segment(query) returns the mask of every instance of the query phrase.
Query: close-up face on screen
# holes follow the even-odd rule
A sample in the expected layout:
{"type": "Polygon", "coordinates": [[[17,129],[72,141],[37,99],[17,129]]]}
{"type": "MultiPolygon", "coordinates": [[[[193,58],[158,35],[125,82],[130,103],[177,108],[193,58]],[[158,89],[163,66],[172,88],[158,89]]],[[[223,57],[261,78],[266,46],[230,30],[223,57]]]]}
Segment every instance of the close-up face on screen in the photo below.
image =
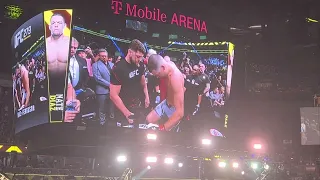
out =
{"type": "MultiPolygon", "coordinates": [[[[175,41],[179,36],[184,37],[184,30],[180,33],[162,36],[157,30],[162,24],[152,21],[148,23],[125,19],[114,26],[100,26],[96,19],[89,20],[96,23],[95,27],[87,25],[84,15],[69,9],[57,9],[46,11],[38,17],[43,22],[36,24],[42,28],[41,42],[42,54],[38,48],[31,53],[19,52],[19,55],[25,53],[21,59],[13,68],[14,89],[17,113],[25,112],[28,105],[33,103],[35,109],[32,115],[37,116],[41,113],[45,113],[43,123],[36,119],[30,124],[26,120],[16,128],[16,133],[27,128],[45,123],[61,124],[99,128],[129,128],[133,129],[207,134],[212,136],[225,137],[224,133],[228,126],[228,114],[227,107],[231,89],[232,70],[234,53],[234,44],[227,42],[215,42],[208,39],[207,42],[187,42],[175,41]],[[25,90],[21,68],[25,66],[25,73],[28,74],[30,91],[25,90]],[[37,112],[41,108],[46,111],[37,112]]],[[[200,21],[195,21],[194,27],[204,31],[200,21]]],[[[31,44],[27,47],[37,48],[31,44]]],[[[17,115],[18,122],[22,119],[17,115]]],[[[169,24],[164,26],[175,26],[169,24]]]]}

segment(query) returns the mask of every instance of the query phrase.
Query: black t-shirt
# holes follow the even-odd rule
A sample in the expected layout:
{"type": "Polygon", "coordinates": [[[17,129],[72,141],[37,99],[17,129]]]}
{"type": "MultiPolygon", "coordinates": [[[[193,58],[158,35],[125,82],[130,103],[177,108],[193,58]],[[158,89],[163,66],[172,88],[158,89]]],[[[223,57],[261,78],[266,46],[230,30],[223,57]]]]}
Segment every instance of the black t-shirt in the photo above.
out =
{"type": "Polygon", "coordinates": [[[144,67],[142,66],[137,67],[135,64],[131,64],[126,61],[125,59],[122,59],[113,67],[110,82],[111,80],[111,84],[116,85],[121,85],[121,90],[119,95],[122,100],[126,106],[131,106],[133,102],[134,103],[135,103],[142,98],[143,94],[143,89],[141,85],[141,77],[144,76],[144,67]]]}
{"type": "Polygon", "coordinates": [[[35,81],[33,81],[35,78],[35,68],[34,67],[30,67],[29,71],[28,72],[29,82],[29,86],[32,91],[32,89],[34,84],[32,83],[35,81]]]}
{"type": "Polygon", "coordinates": [[[148,88],[148,92],[149,94],[156,93],[156,89],[155,87],[159,85],[159,79],[155,76],[148,72],[146,72],[146,79],[148,88]]]}
{"type": "Polygon", "coordinates": [[[204,89],[205,91],[206,85],[206,84],[210,84],[211,83],[210,80],[209,76],[207,74],[203,73],[203,74],[198,75],[195,80],[196,81],[196,85],[198,85],[198,92],[199,94],[203,94],[204,89]]]}
{"type": "Polygon", "coordinates": [[[210,81],[209,76],[203,73],[204,74],[196,75],[188,75],[185,79],[185,86],[188,94],[189,93],[202,94],[205,88],[206,88],[206,84],[211,82],[210,81]]]}
{"type": "Polygon", "coordinates": [[[184,84],[187,92],[192,91],[195,86],[194,84],[195,80],[194,81],[195,77],[194,75],[186,75],[185,82],[184,84]]]}

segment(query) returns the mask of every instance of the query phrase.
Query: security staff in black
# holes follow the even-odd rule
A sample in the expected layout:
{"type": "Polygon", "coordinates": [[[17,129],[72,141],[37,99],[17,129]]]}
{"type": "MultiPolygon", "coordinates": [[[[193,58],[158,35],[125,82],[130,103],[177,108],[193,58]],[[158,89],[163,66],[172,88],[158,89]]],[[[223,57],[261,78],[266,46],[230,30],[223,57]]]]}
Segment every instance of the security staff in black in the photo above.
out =
{"type": "MultiPolygon", "coordinates": [[[[119,111],[121,113],[116,114],[116,118],[121,124],[121,126],[134,127],[133,124],[138,125],[139,114],[137,114],[141,109],[141,105],[144,104],[146,109],[150,103],[147,85],[145,77],[145,68],[140,63],[146,52],[144,45],[138,40],[133,40],[130,45],[127,53],[126,57],[114,65],[112,72],[111,78],[110,93],[110,97],[119,111]],[[141,102],[141,97],[144,97],[144,103],[141,102]]],[[[144,121],[145,121],[145,118],[139,118],[144,121]]]]}
{"type": "Polygon", "coordinates": [[[199,111],[202,100],[203,95],[205,95],[210,89],[210,83],[211,83],[208,75],[206,74],[205,73],[206,68],[204,64],[200,63],[199,64],[199,69],[196,73],[196,75],[194,83],[197,87],[198,98],[197,99],[197,104],[193,113],[193,115],[196,115],[198,112],[199,111]]]}

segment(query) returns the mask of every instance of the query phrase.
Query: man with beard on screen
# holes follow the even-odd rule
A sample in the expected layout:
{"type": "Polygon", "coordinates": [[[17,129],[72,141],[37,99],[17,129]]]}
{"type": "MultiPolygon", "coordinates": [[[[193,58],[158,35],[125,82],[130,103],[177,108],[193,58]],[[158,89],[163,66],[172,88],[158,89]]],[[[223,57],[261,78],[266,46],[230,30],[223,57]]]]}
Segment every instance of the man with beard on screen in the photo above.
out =
{"type": "Polygon", "coordinates": [[[128,127],[132,128],[134,124],[137,125],[137,118],[139,112],[141,112],[141,100],[144,96],[144,102],[145,108],[148,108],[150,103],[147,85],[145,77],[145,68],[140,63],[146,52],[144,45],[138,40],[134,39],[129,46],[126,57],[114,65],[111,76],[110,81],[110,97],[113,102],[116,106],[120,112],[114,116],[121,122],[121,127],[124,124],[129,123],[128,127]],[[126,122],[122,121],[126,118],[126,122]]]}
{"type": "Polygon", "coordinates": [[[159,130],[164,131],[170,131],[172,130],[179,131],[178,124],[179,126],[180,121],[184,115],[184,94],[185,90],[184,85],[184,76],[176,66],[174,63],[165,60],[162,56],[158,55],[151,55],[149,59],[147,67],[150,72],[154,75],[159,78],[166,78],[167,82],[167,94],[166,99],[156,106],[155,109],[150,112],[147,117],[147,122],[154,124],[157,123],[159,124],[159,130]],[[163,118],[169,119],[163,123],[159,121],[163,118]]]}
{"type": "Polygon", "coordinates": [[[69,52],[69,46],[70,38],[66,36],[63,35],[63,32],[66,27],[66,25],[64,17],[60,14],[54,14],[51,16],[49,28],[51,35],[46,40],[46,49],[48,65],[48,71],[50,76],[65,76],[65,74],[67,66],[69,52]]]}

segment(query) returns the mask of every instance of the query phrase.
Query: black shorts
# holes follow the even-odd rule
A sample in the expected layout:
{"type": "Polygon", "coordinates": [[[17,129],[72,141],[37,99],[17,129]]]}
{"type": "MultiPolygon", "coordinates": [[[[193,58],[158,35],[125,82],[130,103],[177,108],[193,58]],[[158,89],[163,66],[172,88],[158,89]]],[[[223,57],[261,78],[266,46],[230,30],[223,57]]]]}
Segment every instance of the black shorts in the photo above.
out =
{"type": "MultiPolygon", "coordinates": [[[[138,103],[140,104],[134,103],[136,104],[125,104],[125,105],[128,109],[130,112],[134,113],[135,117],[134,125],[145,124],[146,122],[146,118],[148,111],[148,109],[144,108],[144,103],[138,103]]],[[[116,121],[122,124],[123,125],[127,125],[128,123],[128,121],[121,111],[117,108],[115,108],[115,117],[116,121]]]]}

